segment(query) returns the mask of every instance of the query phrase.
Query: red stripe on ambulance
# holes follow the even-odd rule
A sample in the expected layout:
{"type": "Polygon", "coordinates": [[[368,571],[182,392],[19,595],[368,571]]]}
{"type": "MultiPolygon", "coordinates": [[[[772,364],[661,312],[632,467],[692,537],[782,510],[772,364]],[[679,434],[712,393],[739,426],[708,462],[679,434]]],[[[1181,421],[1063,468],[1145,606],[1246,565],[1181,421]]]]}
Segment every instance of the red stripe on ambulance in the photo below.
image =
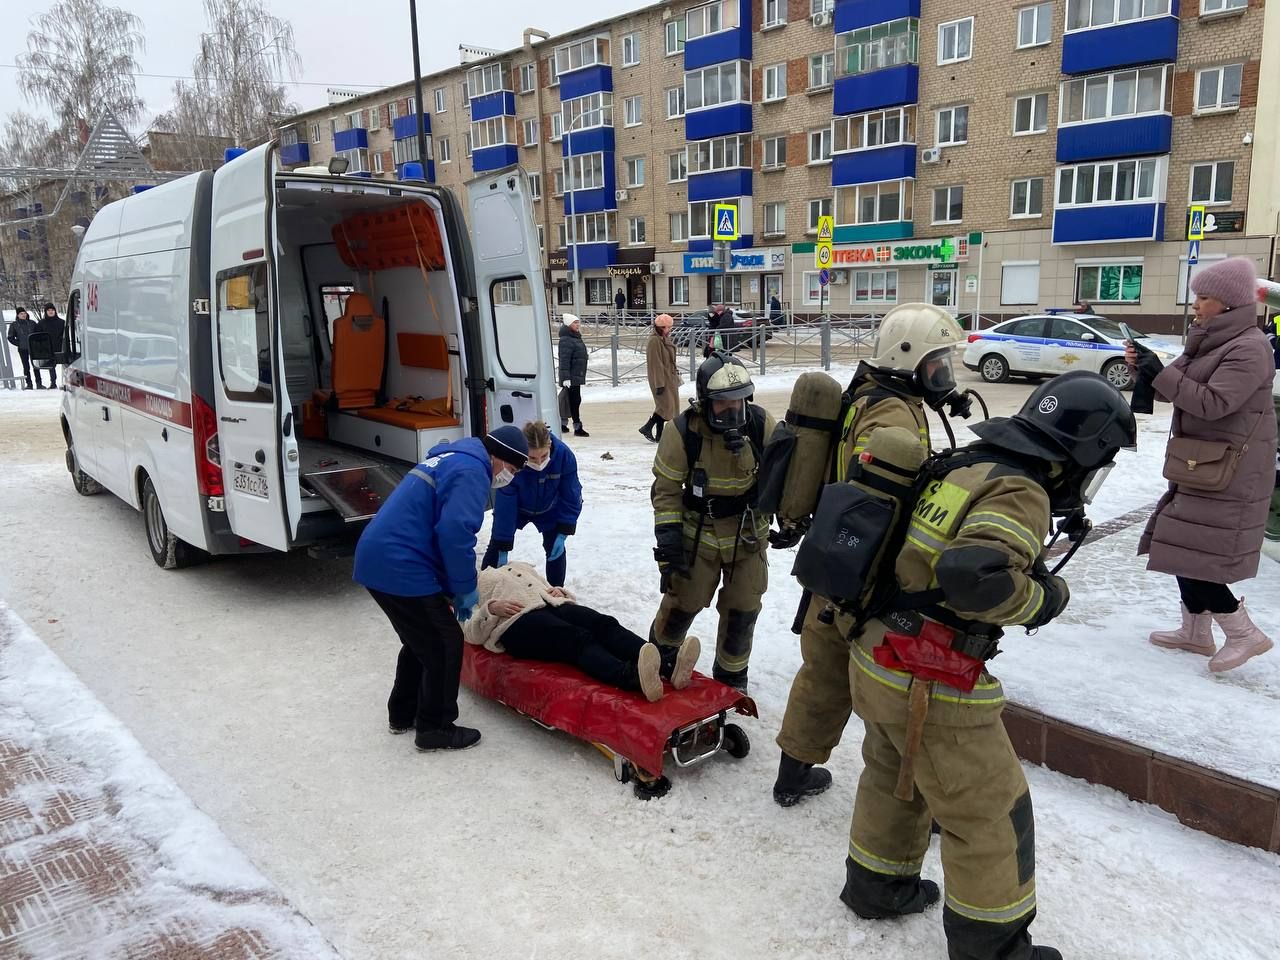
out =
{"type": "Polygon", "coordinates": [[[76,375],[72,383],[104,398],[182,427],[190,428],[192,424],[192,412],[190,404],[157,394],[117,381],[73,370],[76,375]]]}

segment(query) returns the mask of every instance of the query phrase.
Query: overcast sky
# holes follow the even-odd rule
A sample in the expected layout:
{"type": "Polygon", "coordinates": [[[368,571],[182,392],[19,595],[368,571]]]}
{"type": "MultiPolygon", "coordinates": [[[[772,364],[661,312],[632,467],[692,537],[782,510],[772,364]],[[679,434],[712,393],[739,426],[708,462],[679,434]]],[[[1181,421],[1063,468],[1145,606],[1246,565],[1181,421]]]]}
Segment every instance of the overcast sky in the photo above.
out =
{"type": "MultiPolygon", "coordinates": [[[[408,0],[266,0],[269,11],[292,22],[302,67],[298,85],[291,86],[294,101],[304,109],[325,104],[325,86],[371,89],[412,79],[412,57],[409,35],[408,0]]],[[[649,0],[417,0],[423,73],[457,65],[459,43],[508,50],[521,44],[523,28],[533,26],[555,33],[647,5],[649,0]]],[[[116,0],[145,23],[146,50],[139,55],[142,73],[156,75],[188,75],[205,22],[201,0],[116,0]]],[[[26,35],[35,17],[52,6],[52,0],[2,0],[4,27],[0,34],[0,117],[18,109],[43,112],[25,102],[17,88],[16,57],[25,50],[26,35]]],[[[173,78],[152,76],[137,78],[138,90],[147,103],[148,119],[168,108],[173,78]]]]}

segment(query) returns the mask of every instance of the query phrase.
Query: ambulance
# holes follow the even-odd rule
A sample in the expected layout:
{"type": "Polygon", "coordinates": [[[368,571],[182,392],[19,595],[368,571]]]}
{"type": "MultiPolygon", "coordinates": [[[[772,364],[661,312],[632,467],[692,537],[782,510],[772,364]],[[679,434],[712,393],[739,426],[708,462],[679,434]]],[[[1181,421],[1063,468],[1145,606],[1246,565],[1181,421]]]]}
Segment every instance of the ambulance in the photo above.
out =
{"type": "Polygon", "coordinates": [[[437,443],[535,419],[558,424],[550,323],[527,179],[516,167],[481,176],[464,187],[472,224],[468,232],[460,202],[449,190],[414,180],[378,181],[330,173],[326,168],[281,169],[274,142],[237,155],[215,172],[196,173],[114,202],[99,211],[85,233],[74,270],[65,343],[49,349],[67,365],[61,415],[68,470],[80,495],[109,491],[140,511],[151,555],[167,570],[213,555],[292,550],[342,551],[409,470],[437,443]]]}

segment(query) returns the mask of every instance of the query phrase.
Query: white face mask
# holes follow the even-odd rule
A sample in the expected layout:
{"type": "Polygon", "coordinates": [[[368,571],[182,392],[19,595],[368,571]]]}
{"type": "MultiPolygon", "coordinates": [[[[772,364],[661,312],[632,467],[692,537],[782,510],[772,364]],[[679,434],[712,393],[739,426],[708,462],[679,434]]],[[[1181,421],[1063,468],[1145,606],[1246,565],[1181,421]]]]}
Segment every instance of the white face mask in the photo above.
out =
{"type": "Polygon", "coordinates": [[[541,472],[545,470],[549,464],[550,458],[548,458],[538,463],[536,463],[531,460],[526,463],[527,468],[537,472],[541,472]]]}
{"type": "Polygon", "coordinates": [[[505,468],[493,476],[492,485],[493,489],[497,489],[507,486],[513,479],[515,474],[514,471],[508,468],[505,468]]]}

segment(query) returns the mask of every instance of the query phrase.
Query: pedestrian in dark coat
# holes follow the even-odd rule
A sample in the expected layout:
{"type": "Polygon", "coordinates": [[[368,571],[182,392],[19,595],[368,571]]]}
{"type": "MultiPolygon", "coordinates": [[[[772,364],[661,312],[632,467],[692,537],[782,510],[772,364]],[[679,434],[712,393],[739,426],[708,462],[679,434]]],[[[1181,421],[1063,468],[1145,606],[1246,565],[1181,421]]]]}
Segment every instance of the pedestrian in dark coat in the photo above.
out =
{"type": "Polygon", "coordinates": [[[1253,624],[1244,606],[1226,585],[1256,576],[1275,476],[1276,421],[1272,396],[1274,369],[1272,350],[1257,321],[1255,266],[1248,258],[1235,257],[1206,268],[1192,278],[1197,319],[1188,336],[1184,354],[1165,368],[1140,345],[1127,347],[1126,357],[1142,379],[1149,378],[1158,398],[1173,405],[1172,437],[1226,442],[1239,458],[1227,488],[1216,492],[1171,483],[1149,521],[1140,542],[1139,555],[1149,555],[1148,569],[1177,576],[1182,600],[1182,627],[1151,634],[1151,643],[1212,657],[1209,666],[1214,673],[1229,670],[1270,649],[1273,643],[1253,624]],[[1223,630],[1227,643],[1217,651],[1212,632],[1213,621],[1223,630]]]}
{"type": "MultiPolygon", "coordinates": [[[[51,301],[44,305],[44,314],[41,320],[37,323],[35,332],[48,334],[53,352],[57,354],[62,352],[66,324],[65,320],[58,315],[56,307],[51,301]]],[[[51,383],[50,388],[54,390],[57,386],[57,366],[55,364],[47,368],[50,374],[51,383]]],[[[37,371],[37,383],[39,383],[39,375],[37,371]]]]}
{"type": "Polygon", "coordinates": [[[771,325],[782,325],[785,321],[781,303],[778,296],[775,294],[770,297],[770,321],[771,325]]]}
{"type": "MultiPolygon", "coordinates": [[[[568,397],[570,417],[575,423],[574,436],[589,437],[583,426],[580,411],[581,401],[581,386],[585,384],[588,365],[588,352],[581,335],[579,318],[571,314],[565,314],[559,334],[559,353],[560,385],[568,391],[568,397]]],[[[561,431],[566,434],[569,428],[566,422],[562,422],[561,431]]]]}
{"type": "MultiPolygon", "coordinates": [[[[23,371],[24,383],[24,389],[32,390],[31,366],[28,343],[31,333],[35,332],[37,328],[36,322],[30,319],[28,311],[20,307],[16,312],[15,320],[10,324],[7,337],[8,342],[16,347],[18,351],[23,371]]],[[[39,368],[35,368],[35,374],[37,389],[44,389],[39,368]]]]}
{"type": "Polygon", "coordinates": [[[614,299],[616,309],[620,317],[624,314],[626,308],[627,300],[626,296],[621,288],[617,288],[614,299]]]}

